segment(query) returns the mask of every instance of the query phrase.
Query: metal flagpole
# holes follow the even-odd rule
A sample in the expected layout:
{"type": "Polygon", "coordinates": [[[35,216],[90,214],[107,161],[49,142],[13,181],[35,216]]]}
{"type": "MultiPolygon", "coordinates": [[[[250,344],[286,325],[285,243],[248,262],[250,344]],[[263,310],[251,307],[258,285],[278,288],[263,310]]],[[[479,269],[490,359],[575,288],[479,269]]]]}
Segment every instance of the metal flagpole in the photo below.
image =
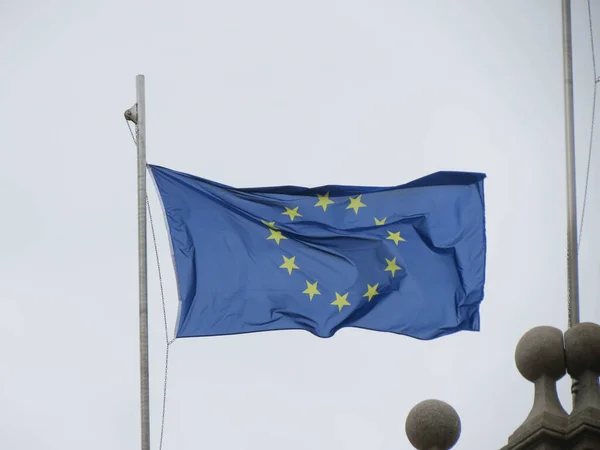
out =
{"type": "MultiPolygon", "coordinates": [[[[571,16],[571,0],[562,0],[563,61],[564,94],[565,110],[565,135],[567,194],[567,267],[568,323],[569,328],[579,323],[579,299],[577,229],[576,177],[575,162],[574,129],[573,75],[571,16]]],[[[578,391],[578,380],[572,378],[571,390],[573,406],[576,404],[578,391]]]]}
{"type": "Polygon", "coordinates": [[[573,76],[571,17],[571,0],[562,0],[563,55],[564,98],[565,106],[566,163],[567,187],[567,233],[568,237],[567,250],[568,294],[568,326],[571,327],[579,322],[579,294],[578,271],[577,226],[576,179],[574,137],[573,76]]]}
{"type": "Polygon", "coordinates": [[[139,337],[140,359],[141,428],[141,450],[150,450],[150,444],[149,395],[149,368],[147,290],[147,252],[146,219],[146,129],[145,106],[145,79],[144,75],[137,75],[136,80],[136,104],[125,112],[125,118],[137,124],[137,200],[138,222],[138,250],[139,260],[138,264],[139,288],[139,337]]]}

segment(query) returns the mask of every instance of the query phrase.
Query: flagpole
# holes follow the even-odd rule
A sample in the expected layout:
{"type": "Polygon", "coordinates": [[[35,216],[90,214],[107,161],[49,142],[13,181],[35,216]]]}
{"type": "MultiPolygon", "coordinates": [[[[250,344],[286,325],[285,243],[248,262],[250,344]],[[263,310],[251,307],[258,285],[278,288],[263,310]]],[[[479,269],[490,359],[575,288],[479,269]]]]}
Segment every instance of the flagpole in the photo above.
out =
{"type": "Polygon", "coordinates": [[[136,104],[125,112],[125,118],[137,124],[137,200],[138,222],[138,268],[139,290],[139,346],[140,368],[140,397],[141,419],[141,450],[150,450],[150,444],[149,395],[149,368],[147,290],[147,262],[146,209],[146,128],[145,105],[145,75],[137,75],[136,80],[136,104]]]}
{"type": "MultiPolygon", "coordinates": [[[[571,14],[571,0],[562,0],[562,20],[563,64],[565,121],[566,180],[567,184],[567,283],[568,305],[568,324],[569,328],[579,323],[579,295],[578,262],[577,217],[575,156],[574,135],[573,70],[572,45],[571,14]]],[[[579,389],[577,380],[572,378],[571,387],[572,401],[573,407],[576,403],[579,389]]]]}
{"type": "Polygon", "coordinates": [[[576,181],[574,135],[573,75],[571,19],[571,0],[562,0],[563,61],[564,93],[565,110],[566,166],[567,194],[567,265],[568,279],[567,283],[568,291],[568,324],[569,328],[579,322],[579,293],[578,270],[577,225],[576,181]]]}

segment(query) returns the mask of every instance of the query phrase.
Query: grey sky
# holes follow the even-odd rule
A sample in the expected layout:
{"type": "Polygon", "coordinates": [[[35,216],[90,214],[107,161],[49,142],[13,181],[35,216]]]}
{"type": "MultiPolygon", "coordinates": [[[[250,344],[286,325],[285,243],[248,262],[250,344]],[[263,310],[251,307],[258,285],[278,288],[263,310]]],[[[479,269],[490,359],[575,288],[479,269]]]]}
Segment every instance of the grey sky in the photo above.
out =
{"type": "MultiPolygon", "coordinates": [[[[434,1],[344,0],[191,2],[57,0],[53,2],[4,0],[0,5],[0,200],[3,212],[0,240],[0,358],[0,447],[10,449],[134,449],[139,443],[135,152],[122,115],[135,101],[135,74],[147,75],[148,161],[237,186],[349,184],[396,185],[438,170],[486,171],[488,254],[486,296],[481,308],[481,333],[462,333],[428,342],[361,330],[342,330],[329,341],[295,331],[176,341],[172,348],[164,450],[231,449],[410,449],[403,425],[410,408],[423,399],[438,398],[452,404],[462,417],[463,433],[456,449],[500,448],[529,412],[533,390],[513,367],[514,346],[523,333],[537,324],[566,328],[566,234],[561,21],[559,0],[434,1]]],[[[586,1],[573,0],[578,198],[581,206],[590,121],[593,81],[586,1]]],[[[595,152],[580,260],[582,320],[600,322],[599,155],[595,152]]],[[[151,404],[153,449],[158,449],[163,375],[164,337],[156,264],[150,259],[151,404]]],[[[149,185],[164,274],[171,334],[175,320],[176,294],[166,232],[153,186],[149,185]]],[[[569,380],[562,379],[559,390],[566,409],[570,409],[569,380]]],[[[594,3],[595,26],[600,34],[600,4],[594,3]]]]}

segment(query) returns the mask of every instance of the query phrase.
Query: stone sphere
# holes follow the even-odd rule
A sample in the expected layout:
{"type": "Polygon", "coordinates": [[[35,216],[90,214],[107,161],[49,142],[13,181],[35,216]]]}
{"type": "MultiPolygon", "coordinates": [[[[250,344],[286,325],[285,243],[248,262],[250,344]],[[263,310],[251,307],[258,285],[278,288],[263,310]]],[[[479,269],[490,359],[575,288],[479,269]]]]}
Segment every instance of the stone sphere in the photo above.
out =
{"type": "Polygon", "coordinates": [[[461,432],[461,424],[459,416],[452,406],[442,401],[436,400],[426,400],[416,405],[410,412],[407,417],[405,426],[406,434],[409,440],[414,447],[419,450],[428,450],[432,449],[447,450],[452,448],[458,440],[461,432]]]}
{"type": "Polygon", "coordinates": [[[576,378],[587,370],[596,373],[600,373],[600,325],[588,322],[575,325],[564,333],[566,363],[569,374],[576,378]]]}
{"type": "Polygon", "coordinates": [[[565,354],[563,340],[563,334],[559,329],[548,326],[540,326],[532,329],[525,333],[520,340],[517,345],[515,353],[515,362],[518,369],[523,377],[532,382],[538,379],[543,375],[547,375],[554,380],[558,380],[564,376],[566,372],[565,354]]]}

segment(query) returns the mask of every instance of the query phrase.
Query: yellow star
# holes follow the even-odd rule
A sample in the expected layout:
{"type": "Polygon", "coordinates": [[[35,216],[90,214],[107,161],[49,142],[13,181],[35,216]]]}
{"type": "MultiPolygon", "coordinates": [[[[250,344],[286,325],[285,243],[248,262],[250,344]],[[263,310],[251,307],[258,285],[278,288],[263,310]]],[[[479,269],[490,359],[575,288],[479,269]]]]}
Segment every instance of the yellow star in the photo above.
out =
{"type": "Polygon", "coordinates": [[[286,212],[282,213],[283,215],[287,215],[290,217],[291,221],[293,221],[295,217],[301,217],[303,216],[299,213],[298,212],[298,208],[300,207],[296,207],[293,209],[286,207],[285,206],[286,212]]]}
{"type": "Polygon", "coordinates": [[[312,283],[306,281],[307,285],[307,288],[301,293],[310,295],[309,296],[309,300],[312,301],[314,295],[318,295],[322,294],[318,291],[317,286],[318,282],[312,283]]]}
{"type": "Polygon", "coordinates": [[[317,207],[320,206],[323,208],[323,211],[326,211],[328,205],[335,203],[330,199],[329,198],[329,193],[328,191],[325,195],[321,195],[317,194],[318,199],[319,199],[317,203],[313,206],[317,207]]]}
{"type": "Polygon", "coordinates": [[[270,236],[266,238],[268,239],[266,240],[275,240],[278,245],[279,245],[281,239],[288,239],[284,236],[283,236],[281,231],[276,231],[273,229],[269,229],[270,233],[270,236]]]}
{"type": "Polygon", "coordinates": [[[388,232],[389,236],[385,239],[394,241],[395,244],[398,245],[399,241],[405,242],[405,238],[404,240],[400,235],[400,232],[393,233],[388,230],[388,232]]]}
{"type": "Polygon", "coordinates": [[[282,268],[287,269],[290,276],[292,273],[293,269],[299,269],[299,268],[295,263],[295,256],[288,258],[284,256],[283,255],[284,263],[279,267],[282,268]]]}
{"type": "Polygon", "coordinates": [[[361,200],[362,194],[354,198],[350,197],[350,203],[347,207],[346,209],[353,209],[355,212],[355,214],[358,214],[358,209],[361,207],[365,207],[366,205],[361,202],[361,200]]]}
{"type": "Polygon", "coordinates": [[[401,267],[396,264],[396,258],[395,256],[392,260],[388,260],[386,257],[387,266],[385,270],[385,271],[389,271],[392,273],[392,277],[395,276],[395,272],[398,270],[401,270],[401,267]]]}
{"type": "Polygon", "coordinates": [[[387,217],[382,218],[384,219],[379,220],[376,218],[374,218],[375,222],[375,223],[377,226],[384,225],[386,221],[387,217]]]}
{"type": "Polygon", "coordinates": [[[262,223],[268,227],[272,229],[277,230],[277,228],[274,221],[270,222],[264,221],[266,220],[261,220],[262,223]]]}
{"type": "Polygon", "coordinates": [[[338,306],[338,311],[340,312],[344,306],[349,306],[351,305],[347,300],[348,293],[341,295],[336,292],[335,294],[336,296],[336,300],[330,304],[333,305],[338,306]]]}
{"type": "Polygon", "coordinates": [[[377,292],[378,284],[378,283],[373,286],[367,284],[368,288],[368,289],[366,293],[362,296],[364,297],[368,297],[368,301],[370,302],[373,297],[374,296],[380,294],[377,292]]]}

